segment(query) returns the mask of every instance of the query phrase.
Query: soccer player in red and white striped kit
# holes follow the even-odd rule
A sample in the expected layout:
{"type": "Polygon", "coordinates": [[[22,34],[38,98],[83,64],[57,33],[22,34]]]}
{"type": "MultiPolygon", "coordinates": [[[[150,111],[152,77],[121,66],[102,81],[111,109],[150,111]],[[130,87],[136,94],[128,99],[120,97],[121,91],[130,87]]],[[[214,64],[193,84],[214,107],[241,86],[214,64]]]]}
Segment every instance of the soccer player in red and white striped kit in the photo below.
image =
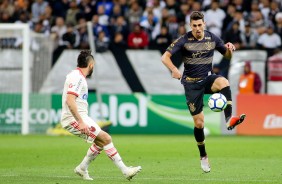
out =
{"type": "Polygon", "coordinates": [[[86,78],[91,76],[93,72],[94,67],[95,63],[94,57],[91,55],[91,51],[81,51],[78,57],[77,62],[77,68],[69,73],[66,77],[63,93],[62,100],[62,110],[61,123],[64,128],[71,133],[83,139],[92,144],[88,150],[86,155],[82,161],[74,170],[75,173],[80,176],[85,180],[93,180],[88,173],[88,167],[91,162],[99,155],[103,149],[107,155],[113,162],[121,171],[125,177],[125,178],[129,180],[133,178],[137,173],[141,171],[141,166],[133,167],[129,167],[125,165],[120,156],[117,150],[114,146],[112,142],[111,136],[100,128],[97,123],[88,116],[88,104],[87,100],[88,96],[88,88],[86,78]]]}

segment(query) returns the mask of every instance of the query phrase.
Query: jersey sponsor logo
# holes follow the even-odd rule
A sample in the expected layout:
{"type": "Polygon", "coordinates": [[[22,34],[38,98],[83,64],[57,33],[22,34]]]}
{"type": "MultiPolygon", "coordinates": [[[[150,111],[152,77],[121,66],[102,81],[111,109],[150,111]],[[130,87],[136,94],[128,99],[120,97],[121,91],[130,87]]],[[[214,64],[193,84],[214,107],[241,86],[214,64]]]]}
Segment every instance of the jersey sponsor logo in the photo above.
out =
{"type": "Polygon", "coordinates": [[[205,37],[206,40],[211,40],[211,37],[205,37]]]}
{"type": "Polygon", "coordinates": [[[80,79],[76,88],[75,91],[79,91],[78,90],[82,82],[82,79],[80,79]]]}
{"type": "Polygon", "coordinates": [[[208,53],[208,51],[198,51],[192,54],[193,59],[194,58],[199,58],[204,54],[208,53]]]}
{"type": "Polygon", "coordinates": [[[88,96],[88,94],[84,94],[82,97],[82,99],[87,100],[88,96]]]}
{"type": "Polygon", "coordinates": [[[196,108],[194,104],[195,103],[189,103],[189,108],[191,112],[195,112],[196,108]]]}
{"type": "Polygon", "coordinates": [[[192,38],[188,38],[189,41],[194,41],[194,38],[190,37],[192,38]]]}

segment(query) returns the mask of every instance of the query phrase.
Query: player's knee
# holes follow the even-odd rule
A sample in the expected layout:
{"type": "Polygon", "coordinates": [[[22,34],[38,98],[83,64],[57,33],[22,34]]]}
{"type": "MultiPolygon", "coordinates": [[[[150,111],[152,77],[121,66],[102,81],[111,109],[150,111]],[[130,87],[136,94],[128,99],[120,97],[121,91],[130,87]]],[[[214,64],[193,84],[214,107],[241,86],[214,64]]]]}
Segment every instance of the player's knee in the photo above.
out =
{"type": "Polygon", "coordinates": [[[107,134],[104,139],[104,141],[105,145],[110,144],[112,141],[112,139],[110,135],[108,134],[107,134]]]}
{"type": "Polygon", "coordinates": [[[220,83],[222,88],[227,87],[225,86],[229,86],[229,82],[226,78],[222,77],[220,77],[220,83]]]}
{"type": "Polygon", "coordinates": [[[197,118],[194,118],[194,125],[195,127],[200,129],[204,128],[204,122],[203,118],[199,117],[195,117],[197,118]]]}
{"type": "Polygon", "coordinates": [[[112,142],[112,138],[111,137],[107,132],[101,131],[95,141],[96,144],[103,147],[104,146],[110,144],[112,142]]]}
{"type": "Polygon", "coordinates": [[[205,128],[204,127],[204,122],[200,121],[196,121],[198,122],[195,122],[195,127],[199,129],[205,128]]]}

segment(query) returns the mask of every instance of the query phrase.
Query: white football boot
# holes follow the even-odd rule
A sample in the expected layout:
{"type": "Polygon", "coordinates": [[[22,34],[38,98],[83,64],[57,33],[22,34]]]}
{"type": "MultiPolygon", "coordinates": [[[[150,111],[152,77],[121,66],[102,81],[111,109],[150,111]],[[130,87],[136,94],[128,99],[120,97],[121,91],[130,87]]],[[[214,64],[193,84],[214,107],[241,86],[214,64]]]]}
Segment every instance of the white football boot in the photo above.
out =
{"type": "Polygon", "coordinates": [[[90,177],[87,170],[85,171],[80,168],[80,166],[77,166],[74,170],[75,173],[83,178],[83,180],[92,180],[94,179],[90,177]]]}
{"type": "Polygon", "coordinates": [[[126,172],[123,173],[126,178],[126,179],[130,180],[142,170],[142,167],[141,166],[137,166],[135,167],[132,166],[128,167],[126,172]]]}
{"type": "Polygon", "coordinates": [[[211,169],[210,166],[208,159],[208,158],[206,155],[205,157],[201,157],[200,162],[201,162],[201,166],[202,170],[206,173],[210,172],[211,169]]]}

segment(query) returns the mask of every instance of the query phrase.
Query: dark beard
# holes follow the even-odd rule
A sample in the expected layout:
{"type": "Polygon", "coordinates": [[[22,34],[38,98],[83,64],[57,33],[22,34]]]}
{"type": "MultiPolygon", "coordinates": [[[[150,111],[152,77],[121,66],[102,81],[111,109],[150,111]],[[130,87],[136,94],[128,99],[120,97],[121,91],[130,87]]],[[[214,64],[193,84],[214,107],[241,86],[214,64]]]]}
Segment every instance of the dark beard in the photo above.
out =
{"type": "Polygon", "coordinates": [[[89,72],[89,74],[85,77],[87,78],[91,78],[93,71],[93,67],[89,72]]]}

